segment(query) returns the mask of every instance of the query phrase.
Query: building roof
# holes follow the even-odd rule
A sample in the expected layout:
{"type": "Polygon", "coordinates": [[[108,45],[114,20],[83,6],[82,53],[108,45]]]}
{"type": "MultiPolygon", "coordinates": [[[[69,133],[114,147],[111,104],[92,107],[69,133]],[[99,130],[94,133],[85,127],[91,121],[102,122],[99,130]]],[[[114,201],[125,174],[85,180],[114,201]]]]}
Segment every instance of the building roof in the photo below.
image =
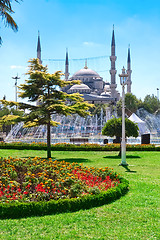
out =
{"type": "Polygon", "coordinates": [[[90,88],[85,84],[77,84],[73,85],[70,89],[71,90],[85,90],[83,89],[87,90],[90,90],[90,88]]]}
{"type": "Polygon", "coordinates": [[[98,73],[91,69],[87,68],[82,68],[84,69],[81,69],[75,73],[73,74],[72,78],[85,77],[91,77],[100,78],[100,75],[98,73]]]}
{"type": "Polygon", "coordinates": [[[109,92],[103,92],[102,91],[101,96],[107,97],[111,97],[111,93],[110,95],[109,92]]]}
{"type": "Polygon", "coordinates": [[[84,99],[87,101],[110,101],[115,100],[111,97],[108,97],[102,96],[91,94],[83,94],[84,99]]]}

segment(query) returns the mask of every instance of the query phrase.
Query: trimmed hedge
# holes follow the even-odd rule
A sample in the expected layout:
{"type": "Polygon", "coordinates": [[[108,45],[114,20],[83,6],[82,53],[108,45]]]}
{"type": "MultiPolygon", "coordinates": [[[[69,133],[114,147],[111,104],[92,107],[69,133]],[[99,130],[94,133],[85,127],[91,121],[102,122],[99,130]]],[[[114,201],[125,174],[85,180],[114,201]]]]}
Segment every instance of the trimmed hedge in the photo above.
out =
{"type": "MultiPolygon", "coordinates": [[[[51,145],[51,150],[54,151],[119,151],[120,149],[120,144],[109,144],[103,145],[86,143],[84,144],[78,145],[67,143],[57,143],[51,145]]],[[[16,149],[21,150],[25,149],[32,150],[47,150],[47,146],[46,143],[30,143],[16,142],[10,143],[0,142],[0,149],[16,149]]],[[[127,151],[160,151],[160,146],[156,146],[153,144],[137,144],[133,145],[131,144],[127,144],[126,147],[127,151]]]]}
{"type": "Polygon", "coordinates": [[[0,217],[1,219],[12,218],[18,218],[36,216],[40,216],[60,213],[67,212],[72,212],[77,211],[81,209],[88,209],[94,207],[96,207],[113,202],[114,201],[127,193],[129,189],[129,183],[126,179],[122,178],[120,180],[120,184],[117,186],[108,190],[97,195],[86,195],[80,198],[65,199],[53,200],[47,202],[43,202],[15,203],[1,203],[0,206],[0,217]]]}

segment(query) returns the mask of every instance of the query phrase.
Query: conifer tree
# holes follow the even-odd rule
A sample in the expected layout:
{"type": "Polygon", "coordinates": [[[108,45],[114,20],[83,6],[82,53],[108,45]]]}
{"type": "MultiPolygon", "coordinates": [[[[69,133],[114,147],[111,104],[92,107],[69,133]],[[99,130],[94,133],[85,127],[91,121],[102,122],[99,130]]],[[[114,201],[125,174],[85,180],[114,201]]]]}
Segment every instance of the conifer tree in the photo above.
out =
{"type": "Polygon", "coordinates": [[[2,104],[7,105],[13,106],[17,105],[19,110],[28,110],[27,113],[22,116],[18,116],[8,115],[1,119],[1,124],[6,121],[11,123],[15,122],[24,121],[24,127],[33,127],[43,125],[47,125],[47,158],[51,158],[51,137],[50,126],[56,126],[60,123],[52,121],[52,114],[66,115],[77,114],[83,117],[89,114],[88,108],[93,106],[85,101],[79,93],[68,94],[60,89],[67,85],[80,84],[80,81],[77,80],[67,81],[61,79],[62,74],[59,70],[53,74],[48,73],[48,68],[39,63],[39,59],[32,59],[28,62],[30,63],[28,72],[25,74],[29,77],[24,84],[19,85],[19,97],[23,99],[28,98],[28,103],[20,102],[17,103],[12,101],[1,100],[2,104]]]}

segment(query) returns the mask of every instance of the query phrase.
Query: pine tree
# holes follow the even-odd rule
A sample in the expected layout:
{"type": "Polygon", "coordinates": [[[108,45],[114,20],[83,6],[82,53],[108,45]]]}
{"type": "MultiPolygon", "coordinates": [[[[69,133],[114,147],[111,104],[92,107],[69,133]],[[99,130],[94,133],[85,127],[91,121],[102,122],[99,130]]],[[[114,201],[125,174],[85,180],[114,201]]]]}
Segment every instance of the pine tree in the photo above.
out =
{"type": "Polygon", "coordinates": [[[89,114],[88,108],[93,106],[85,101],[79,93],[69,94],[61,90],[64,86],[69,85],[78,84],[81,82],[77,80],[67,81],[61,79],[62,74],[59,70],[53,74],[48,73],[48,68],[39,63],[39,59],[33,59],[28,62],[30,63],[28,72],[26,74],[29,78],[25,82],[25,83],[20,85],[19,97],[23,99],[28,98],[28,103],[21,102],[17,103],[12,101],[1,100],[2,104],[7,105],[13,106],[17,105],[19,110],[28,110],[28,112],[22,116],[5,116],[5,118],[1,119],[1,123],[3,123],[9,119],[11,123],[22,121],[24,122],[24,127],[33,127],[43,125],[47,125],[47,158],[51,158],[51,131],[50,133],[51,126],[56,126],[60,123],[52,121],[52,114],[66,115],[77,114],[83,117],[89,114]]]}

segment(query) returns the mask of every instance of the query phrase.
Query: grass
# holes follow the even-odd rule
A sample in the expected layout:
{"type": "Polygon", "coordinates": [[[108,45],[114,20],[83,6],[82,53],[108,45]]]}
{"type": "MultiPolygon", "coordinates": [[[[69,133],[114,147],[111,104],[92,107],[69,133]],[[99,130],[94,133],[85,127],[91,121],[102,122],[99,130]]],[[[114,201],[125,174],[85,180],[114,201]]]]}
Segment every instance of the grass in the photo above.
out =
{"type": "MultiPolygon", "coordinates": [[[[118,166],[121,161],[116,152],[55,152],[52,153],[53,158],[74,162],[82,163],[88,166],[105,167],[107,166],[113,169],[130,181],[130,189],[129,193],[120,199],[108,205],[88,210],[82,210],[77,212],[60,214],[41,217],[37,217],[18,219],[0,220],[0,239],[38,239],[61,239],[59,240],[71,239],[75,240],[78,239],[101,239],[126,240],[131,239],[135,240],[160,239],[159,221],[160,219],[159,209],[160,205],[160,197],[159,190],[160,176],[159,172],[160,166],[160,152],[128,152],[127,155],[128,168],[118,166]]],[[[0,156],[6,157],[10,156],[15,157],[32,157],[37,156],[46,157],[46,151],[12,150],[0,150],[0,156]]]]}

